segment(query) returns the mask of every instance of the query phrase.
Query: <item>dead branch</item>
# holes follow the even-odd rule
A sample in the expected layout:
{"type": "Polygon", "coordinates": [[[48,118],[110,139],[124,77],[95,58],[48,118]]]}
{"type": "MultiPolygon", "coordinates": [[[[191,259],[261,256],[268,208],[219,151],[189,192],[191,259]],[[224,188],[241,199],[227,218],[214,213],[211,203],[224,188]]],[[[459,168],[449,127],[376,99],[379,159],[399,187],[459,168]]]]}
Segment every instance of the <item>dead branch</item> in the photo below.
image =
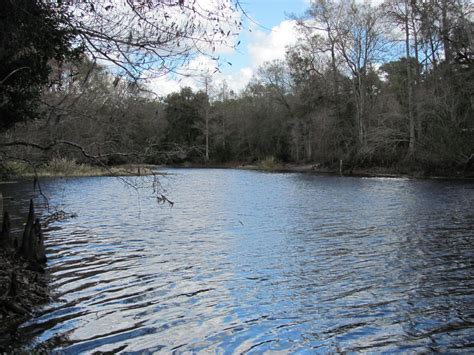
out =
{"type": "Polygon", "coordinates": [[[8,74],[5,78],[0,81],[0,85],[2,85],[13,75],[18,72],[22,70],[29,69],[31,68],[25,66],[25,67],[21,67],[14,70],[8,74]]]}

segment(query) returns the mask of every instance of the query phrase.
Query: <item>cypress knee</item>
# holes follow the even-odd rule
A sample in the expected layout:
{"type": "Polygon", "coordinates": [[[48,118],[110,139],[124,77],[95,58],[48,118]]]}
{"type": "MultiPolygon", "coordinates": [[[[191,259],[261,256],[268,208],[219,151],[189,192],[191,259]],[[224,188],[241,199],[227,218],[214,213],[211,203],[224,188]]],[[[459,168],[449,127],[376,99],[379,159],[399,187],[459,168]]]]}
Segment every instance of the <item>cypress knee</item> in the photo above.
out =
{"type": "Polygon", "coordinates": [[[23,236],[20,247],[20,253],[25,259],[30,260],[34,260],[36,255],[34,235],[34,226],[35,216],[34,209],[33,200],[30,200],[29,214],[27,220],[23,234],[23,236]]]}
{"type": "Polygon", "coordinates": [[[14,247],[13,239],[12,238],[10,234],[10,221],[9,216],[7,212],[4,212],[2,227],[2,229],[0,235],[0,247],[6,249],[10,249],[14,247]]]}
{"type": "Polygon", "coordinates": [[[11,274],[10,285],[9,289],[8,294],[9,297],[14,298],[18,295],[18,291],[19,287],[18,288],[18,283],[15,271],[14,270],[11,274]]]}
{"type": "Polygon", "coordinates": [[[35,218],[35,215],[33,201],[31,199],[29,212],[26,224],[20,249],[20,254],[26,259],[32,261],[43,263],[47,260],[46,259],[43,237],[39,220],[35,218]]]}

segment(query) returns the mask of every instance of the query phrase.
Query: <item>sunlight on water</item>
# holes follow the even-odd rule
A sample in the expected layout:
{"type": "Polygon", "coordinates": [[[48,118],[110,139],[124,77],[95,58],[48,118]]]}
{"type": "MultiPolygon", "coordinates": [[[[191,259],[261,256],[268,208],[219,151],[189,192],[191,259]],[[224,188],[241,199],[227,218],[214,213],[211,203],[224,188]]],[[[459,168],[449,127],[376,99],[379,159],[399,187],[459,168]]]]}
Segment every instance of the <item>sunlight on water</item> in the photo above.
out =
{"type": "Polygon", "coordinates": [[[162,180],[175,207],[160,205],[145,190],[138,194],[115,178],[78,178],[67,181],[55,179],[42,182],[53,203],[78,214],[77,218],[54,224],[48,235],[48,267],[57,299],[22,328],[31,348],[38,346],[70,353],[102,351],[196,351],[231,353],[304,350],[326,352],[349,351],[393,352],[468,351],[474,347],[474,186],[472,182],[348,178],[294,174],[277,174],[232,170],[181,170],[162,180]]]}

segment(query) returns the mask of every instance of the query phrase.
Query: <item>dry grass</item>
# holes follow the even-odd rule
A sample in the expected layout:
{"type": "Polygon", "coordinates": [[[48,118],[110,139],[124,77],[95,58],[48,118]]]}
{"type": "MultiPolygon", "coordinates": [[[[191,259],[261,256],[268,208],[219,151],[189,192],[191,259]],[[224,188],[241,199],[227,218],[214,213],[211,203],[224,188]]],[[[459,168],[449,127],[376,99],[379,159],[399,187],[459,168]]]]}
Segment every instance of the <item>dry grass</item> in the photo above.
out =
{"type": "Polygon", "coordinates": [[[262,160],[257,163],[257,168],[262,170],[271,171],[278,170],[282,168],[282,165],[272,156],[270,156],[262,160]]]}
{"type": "Polygon", "coordinates": [[[25,162],[21,161],[12,161],[8,163],[8,170],[12,172],[15,176],[26,177],[32,177],[36,175],[39,177],[69,177],[114,176],[129,176],[148,175],[152,174],[152,170],[150,166],[134,165],[129,165],[110,167],[95,166],[77,162],[77,161],[65,158],[54,158],[46,163],[34,168],[25,162]]]}

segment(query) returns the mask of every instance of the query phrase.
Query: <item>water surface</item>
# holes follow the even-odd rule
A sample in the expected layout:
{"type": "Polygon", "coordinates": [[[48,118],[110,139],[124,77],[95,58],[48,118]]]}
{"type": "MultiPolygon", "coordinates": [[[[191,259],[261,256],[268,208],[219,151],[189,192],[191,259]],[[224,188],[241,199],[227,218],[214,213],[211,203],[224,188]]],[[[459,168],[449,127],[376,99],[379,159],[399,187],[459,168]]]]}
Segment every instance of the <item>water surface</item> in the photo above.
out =
{"type": "Polygon", "coordinates": [[[474,344],[474,186],[472,182],[320,176],[300,174],[278,174],[233,170],[180,170],[168,170],[173,175],[161,180],[175,206],[159,205],[148,190],[135,191],[117,178],[52,179],[43,182],[43,189],[50,197],[50,204],[78,214],[77,218],[54,223],[47,239],[48,265],[57,299],[21,329],[30,348],[40,346],[68,353],[104,351],[143,352],[180,352],[257,353],[276,351],[308,353],[346,351],[394,352],[473,351],[474,344]]]}

